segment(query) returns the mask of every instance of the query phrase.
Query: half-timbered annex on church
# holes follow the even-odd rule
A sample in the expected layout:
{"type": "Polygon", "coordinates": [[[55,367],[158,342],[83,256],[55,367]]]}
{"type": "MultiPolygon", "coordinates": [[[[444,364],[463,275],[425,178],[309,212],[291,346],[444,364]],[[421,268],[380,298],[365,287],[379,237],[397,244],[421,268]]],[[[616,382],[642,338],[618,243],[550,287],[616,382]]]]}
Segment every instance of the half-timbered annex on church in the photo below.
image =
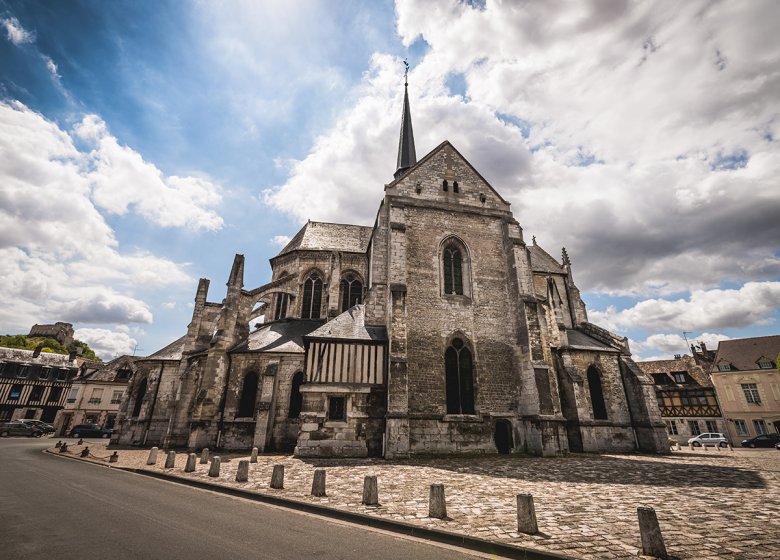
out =
{"type": "Polygon", "coordinates": [[[138,360],[113,440],[118,443],[204,448],[290,450],[302,457],[353,456],[405,457],[413,454],[519,452],[546,455],[570,451],[663,451],[668,448],[652,385],[631,359],[626,339],[589,323],[565,249],[560,262],[525,237],[508,204],[452,144],[446,140],[417,162],[408,97],[405,93],[397,168],[383,195],[373,227],[308,222],[271,261],[271,282],[248,290],[243,284],[244,256],[236,255],[222,303],[208,302],[209,280],[200,279],[191,323],[184,336],[145,360],[138,360]]]}

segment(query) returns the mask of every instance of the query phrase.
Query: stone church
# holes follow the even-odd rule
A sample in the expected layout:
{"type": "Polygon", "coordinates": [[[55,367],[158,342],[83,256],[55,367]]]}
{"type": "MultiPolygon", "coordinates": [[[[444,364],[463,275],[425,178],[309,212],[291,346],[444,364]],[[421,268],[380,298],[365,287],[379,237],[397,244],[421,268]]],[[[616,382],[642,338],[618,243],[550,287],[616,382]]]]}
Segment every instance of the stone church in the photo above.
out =
{"type": "Polygon", "coordinates": [[[221,303],[208,301],[209,279],[199,280],[192,319],[184,336],[154,354],[134,362],[134,373],[112,442],[124,445],[293,451],[299,457],[405,457],[416,454],[519,452],[546,456],[565,452],[664,451],[669,449],[651,383],[631,359],[627,340],[590,323],[565,250],[559,262],[534,241],[528,244],[509,204],[448,140],[417,161],[408,96],[405,92],[395,179],[386,184],[373,227],[309,221],[271,261],[271,282],[249,290],[243,285],[244,256],[236,255],[227,283],[227,295],[221,303]]]}

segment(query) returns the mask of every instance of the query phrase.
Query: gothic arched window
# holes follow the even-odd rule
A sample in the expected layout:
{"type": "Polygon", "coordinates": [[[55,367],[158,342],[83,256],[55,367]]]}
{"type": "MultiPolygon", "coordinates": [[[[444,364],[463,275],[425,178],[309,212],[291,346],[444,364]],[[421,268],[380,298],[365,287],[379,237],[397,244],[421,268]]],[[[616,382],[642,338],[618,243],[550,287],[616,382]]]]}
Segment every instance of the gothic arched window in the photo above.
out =
{"type": "Polygon", "coordinates": [[[473,368],[472,353],[461,338],[454,338],[445,353],[445,358],[447,414],[474,414],[473,368]]]}
{"type": "Polygon", "coordinates": [[[589,366],[587,373],[587,378],[593,413],[593,418],[596,419],[604,420],[608,419],[606,406],[604,398],[600,372],[595,366],[589,366]]]}
{"type": "Polygon", "coordinates": [[[289,407],[288,418],[298,418],[301,412],[303,397],[300,388],[304,381],[304,376],[303,372],[297,372],[292,379],[289,407]]]}
{"type": "Polygon", "coordinates": [[[137,417],[140,415],[141,407],[143,403],[147,389],[147,380],[145,377],[139,384],[138,388],[136,392],[136,396],[133,410],[132,417],[137,417]]]}
{"type": "Polygon", "coordinates": [[[258,374],[255,372],[249,372],[244,379],[239,405],[236,417],[254,417],[254,416],[258,385],[258,374]]]}
{"type": "Polygon", "coordinates": [[[287,315],[287,311],[289,296],[287,293],[280,293],[276,295],[276,306],[274,315],[274,319],[277,320],[285,318],[287,315]]]}
{"type": "Polygon", "coordinates": [[[464,244],[455,238],[449,238],[443,245],[441,251],[441,273],[443,294],[448,295],[470,295],[469,284],[469,268],[468,253],[464,244]]]}
{"type": "Polygon", "coordinates": [[[301,317],[305,319],[313,319],[320,318],[321,308],[322,289],[323,285],[321,278],[317,272],[311,272],[305,281],[303,287],[303,296],[301,313],[301,317]]]}
{"type": "Polygon", "coordinates": [[[356,274],[348,273],[342,279],[340,284],[341,304],[341,312],[343,312],[355,305],[362,303],[362,292],[363,286],[361,281],[356,274]]]}

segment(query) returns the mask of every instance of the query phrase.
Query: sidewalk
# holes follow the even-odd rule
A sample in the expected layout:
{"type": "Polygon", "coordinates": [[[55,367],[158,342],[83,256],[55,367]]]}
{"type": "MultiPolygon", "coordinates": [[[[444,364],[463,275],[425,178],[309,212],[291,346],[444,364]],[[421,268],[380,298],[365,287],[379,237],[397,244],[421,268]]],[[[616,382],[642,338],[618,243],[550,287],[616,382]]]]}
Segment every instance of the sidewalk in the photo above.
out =
{"type": "MultiPolygon", "coordinates": [[[[220,478],[207,477],[208,465],[197,465],[196,473],[183,473],[187,455],[178,452],[174,469],[163,469],[166,453],[161,449],[155,466],[145,465],[149,450],[119,450],[119,467],[151,470],[343,510],[393,519],[549,552],[592,558],[627,558],[641,554],[636,511],[637,506],[652,506],[656,511],[670,556],[683,559],[743,559],[776,558],[780,549],[780,454],[773,450],[697,451],[684,450],[665,457],[638,455],[576,455],[560,458],[509,456],[433,458],[393,461],[378,459],[301,460],[285,455],[259,455],[257,464],[250,464],[249,483],[234,482],[239,459],[249,459],[245,454],[222,454],[220,478]],[[540,534],[534,535],[517,534],[515,496],[519,493],[533,493],[540,534]],[[428,519],[428,490],[432,483],[445,484],[449,520],[428,519]],[[380,507],[361,506],[363,476],[378,475],[380,507]],[[309,496],[315,467],[327,470],[327,498],[309,496]],[[273,464],[285,465],[284,491],[268,488],[273,464]]],[[[104,443],[88,442],[94,460],[105,463],[110,453],[104,443]]],[[[69,454],[78,456],[82,448],[69,442],[69,454]]]]}

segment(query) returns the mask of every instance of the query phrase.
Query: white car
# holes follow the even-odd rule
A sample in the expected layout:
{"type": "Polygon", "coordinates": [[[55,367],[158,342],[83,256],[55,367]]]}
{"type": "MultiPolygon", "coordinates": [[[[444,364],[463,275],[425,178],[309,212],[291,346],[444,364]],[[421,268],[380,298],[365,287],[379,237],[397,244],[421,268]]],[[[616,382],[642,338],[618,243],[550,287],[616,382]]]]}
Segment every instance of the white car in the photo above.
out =
{"type": "Polygon", "coordinates": [[[715,446],[726,447],[728,444],[727,439],[723,433],[704,433],[688,439],[688,444],[695,447],[704,446],[715,446]]]}

